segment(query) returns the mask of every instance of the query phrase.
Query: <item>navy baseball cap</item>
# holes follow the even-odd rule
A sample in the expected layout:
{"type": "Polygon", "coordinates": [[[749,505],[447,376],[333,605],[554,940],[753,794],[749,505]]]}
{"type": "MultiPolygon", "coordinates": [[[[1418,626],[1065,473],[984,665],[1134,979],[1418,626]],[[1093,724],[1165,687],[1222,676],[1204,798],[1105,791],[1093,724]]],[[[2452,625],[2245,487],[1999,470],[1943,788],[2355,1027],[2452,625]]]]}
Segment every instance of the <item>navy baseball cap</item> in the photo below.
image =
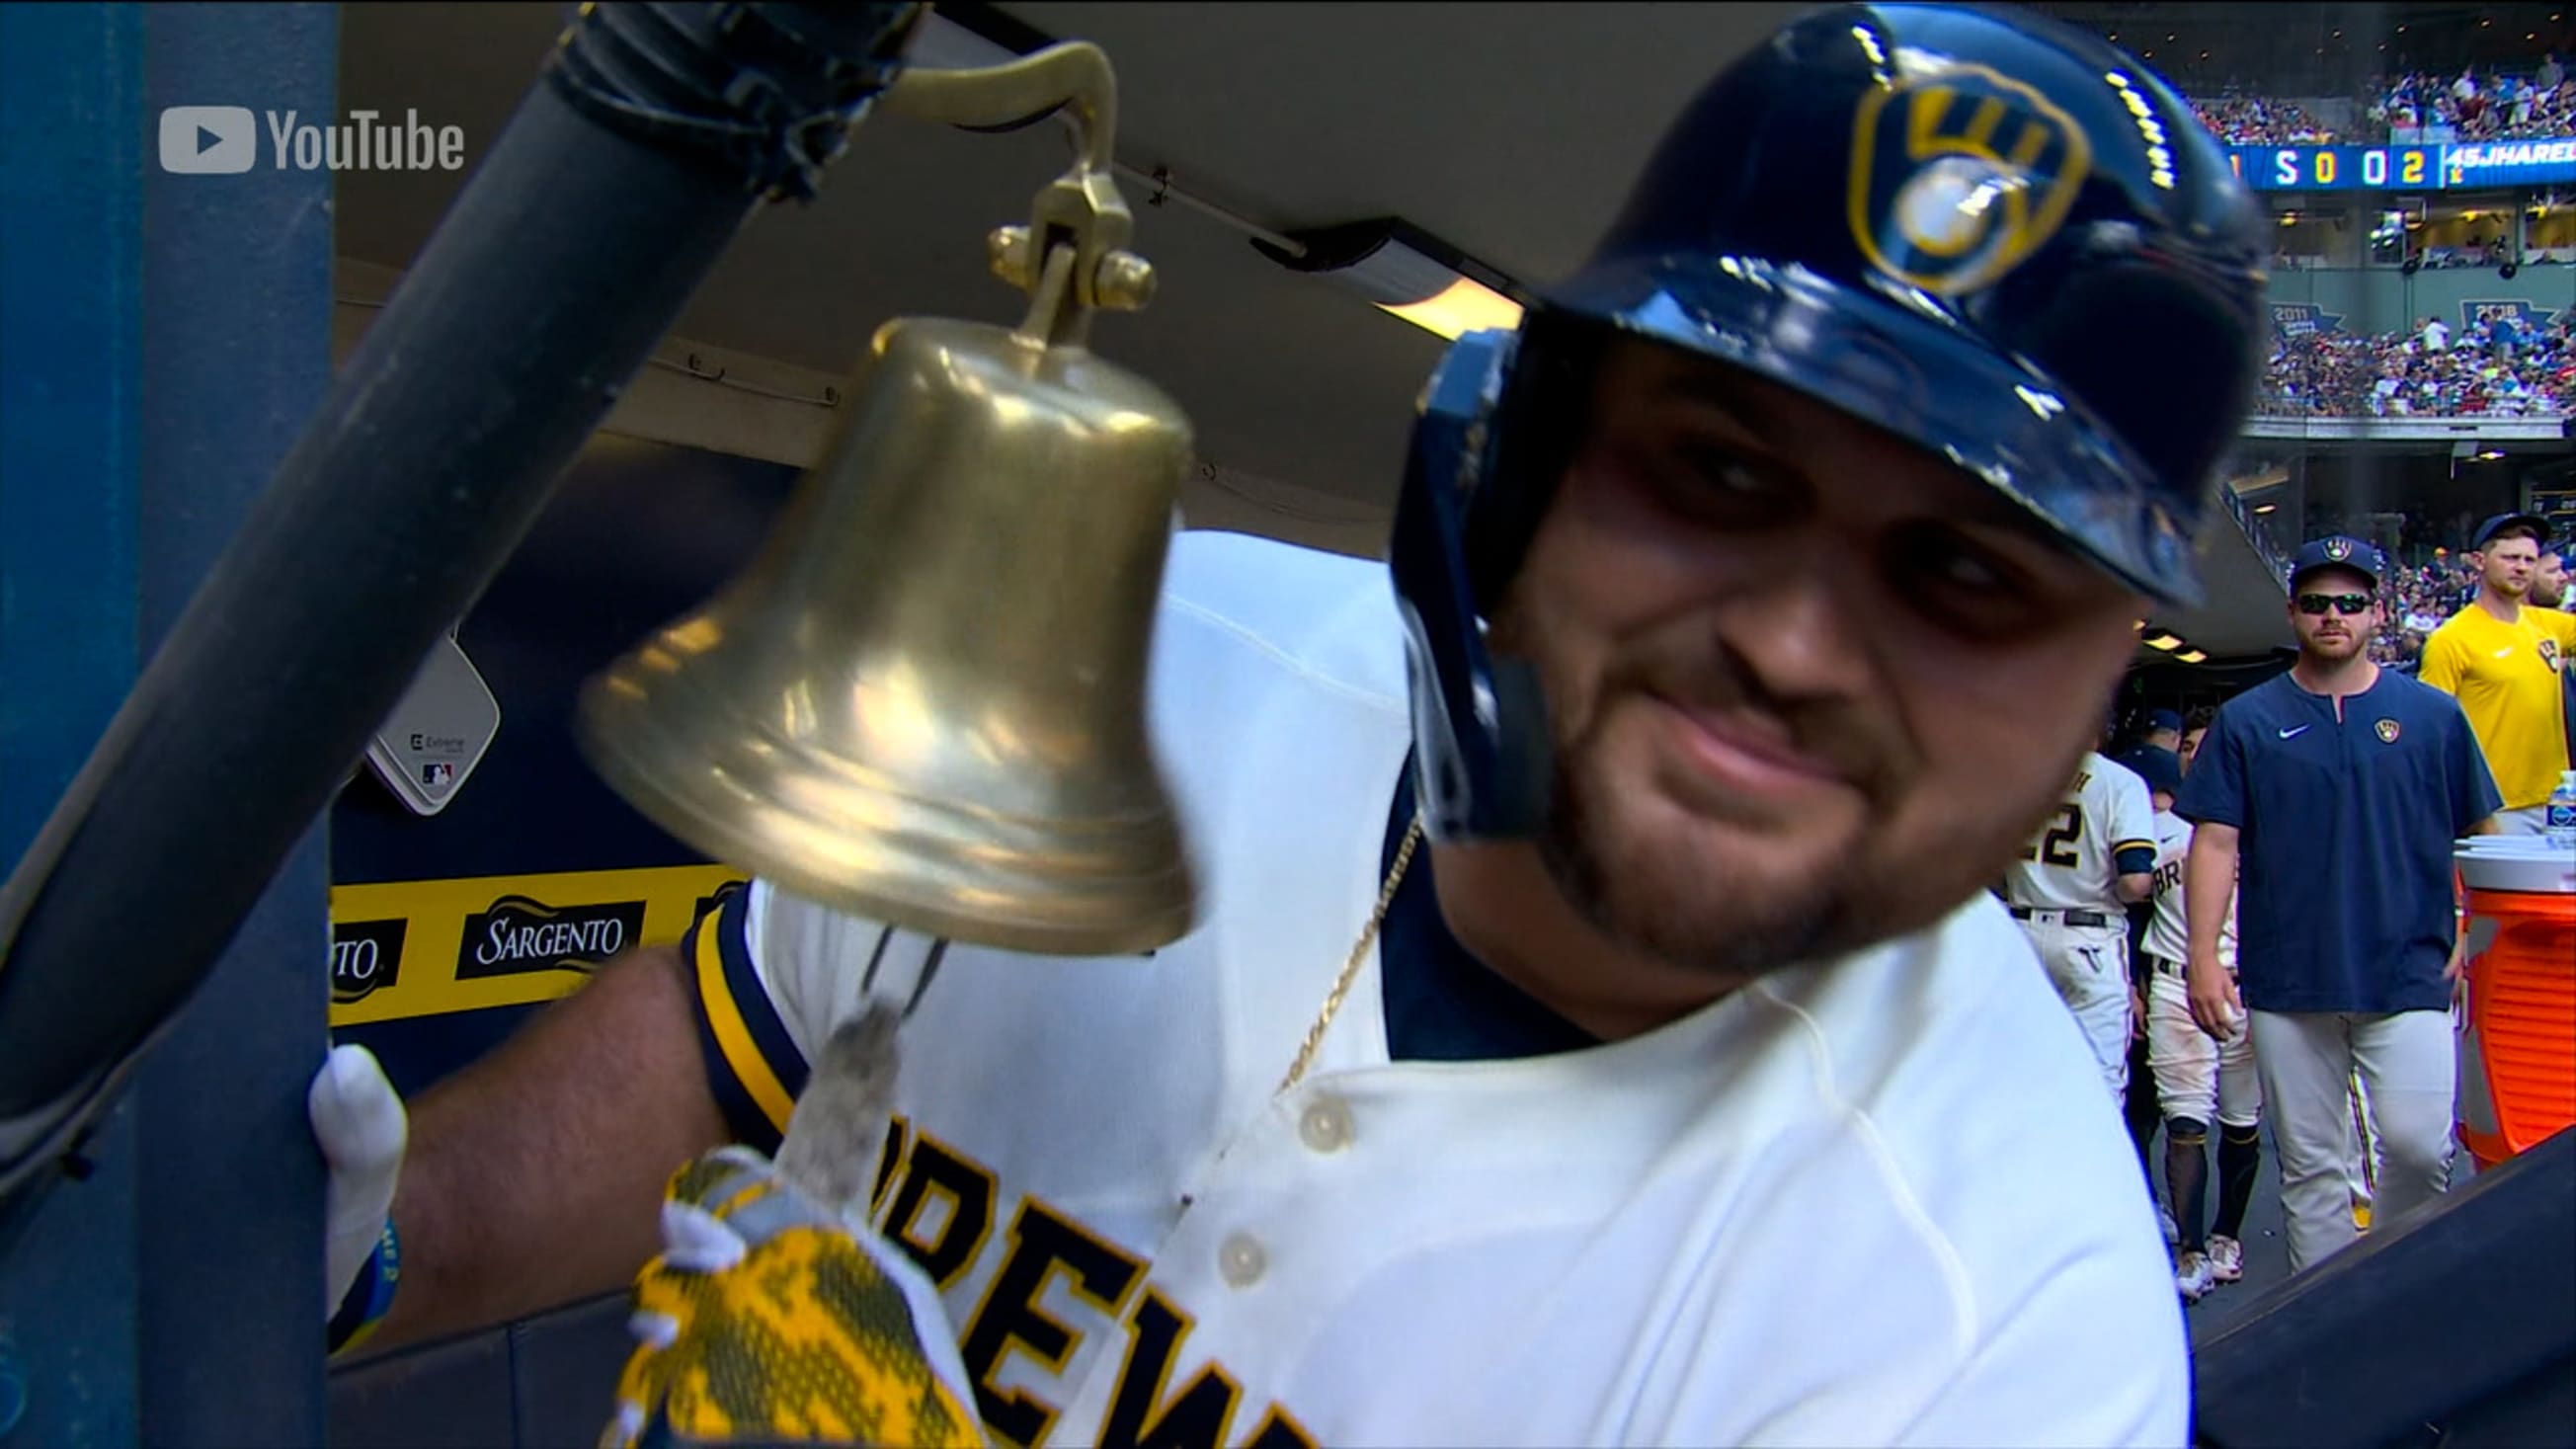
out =
{"type": "Polygon", "coordinates": [[[2182,786],[2183,773],[2178,753],[2158,747],[2141,746],[2125,753],[2117,762],[2140,776],[2151,792],[2160,792],[2170,795],[2179,794],[2182,786]]]}
{"type": "Polygon", "coordinates": [[[2143,732],[2150,733],[2165,731],[2180,732],[2182,724],[2180,715],[2172,710],[2155,709],[2147,712],[2143,719],[2143,732]]]}
{"type": "Polygon", "coordinates": [[[2345,569],[2363,575],[2375,590],[2385,570],[2384,560],[2379,550],[2367,542],[2339,535],[2309,541],[2298,550],[2292,562],[2289,586],[2295,591],[2306,575],[2331,568],[2345,569]]]}
{"type": "Polygon", "coordinates": [[[2502,513],[2488,518],[2479,525],[2474,535],[2473,549],[2482,550],[2504,529],[2517,525],[2528,526],[2534,533],[2538,544],[2545,552],[2551,539],[2547,521],[2536,515],[2525,513],[2502,513]]]}

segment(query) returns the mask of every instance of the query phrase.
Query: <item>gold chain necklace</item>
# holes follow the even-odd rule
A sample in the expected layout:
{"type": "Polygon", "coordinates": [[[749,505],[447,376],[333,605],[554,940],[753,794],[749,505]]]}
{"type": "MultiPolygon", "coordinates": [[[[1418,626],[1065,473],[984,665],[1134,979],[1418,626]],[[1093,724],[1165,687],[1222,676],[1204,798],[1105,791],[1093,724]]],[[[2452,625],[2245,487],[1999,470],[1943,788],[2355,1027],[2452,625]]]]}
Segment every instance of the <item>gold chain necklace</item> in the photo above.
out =
{"type": "Polygon", "coordinates": [[[1340,1009],[1384,923],[1399,886],[1424,835],[1424,824],[1418,812],[1401,842],[1382,885],[1377,902],[1276,1092],[1281,1097],[1294,1088],[1308,1070],[1327,1030],[1340,1009]]]}

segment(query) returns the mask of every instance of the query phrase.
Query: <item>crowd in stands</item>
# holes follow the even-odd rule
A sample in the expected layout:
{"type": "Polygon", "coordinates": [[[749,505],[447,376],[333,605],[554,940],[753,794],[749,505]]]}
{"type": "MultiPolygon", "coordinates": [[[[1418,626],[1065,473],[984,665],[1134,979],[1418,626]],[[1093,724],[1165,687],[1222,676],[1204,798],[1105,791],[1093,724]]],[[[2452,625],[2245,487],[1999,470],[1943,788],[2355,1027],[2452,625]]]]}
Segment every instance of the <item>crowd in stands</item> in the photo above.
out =
{"type": "Polygon", "coordinates": [[[2385,605],[2373,644],[2373,658],[2384,665],[2411,666],[2419,659],[2425,639],[2473,596],[2476,584],[2457,555],[2426,563],[2393,567],[2381,590],[2385,605]]]}
{"type": "Polygon", "coordinates": [[[2293,100],[2253,96],[2233,87],[2225,94],[2192,98],[2191,104],[2204,126],[2226,143],[2241,145],[2385,144],[2393,131],[2447,126],[2454,141],[2534,140],[2576,136],[2576,80],[2552,53],[2528,76],[2463,68],[2458,73],[2418,72],[2378,79],[2355,104],[2358,121],[2349,127],[2330,124],[2293,100]]]}
{"type": "Polygon", "coordinates": [[[2554,138],[2576,134],[2576,85],[2552,55],[2529,77],[2491,73],[2480,79],[2469,67],[2449,78],[2425,72],[2401,76],[2378,87],[2378,97],[2366,110],[2369,140],[2384,136],[2386,130],[2448,125],[2460,142],[2554,138]]]}
{"type": "Polygon", "coordinates": [[[2337,143],[2342,137],[2295,102],[2248,96],[2196,98],[2190,102],[2203,127],[2231,145],[2317,145],[2337,143]]]}
{"type": "Polygon", "coordinates": [[[2556,319],[2536,325],[2506,317],[2456,330],[2439,318],[2423,318],[2415,331],[2381,333],[2322,331],[2275,337],[2259,412],[2269,416],[2343,417],[2474,416],[2523,417],[2565,415],[2576,392],[2576,350],[2567,321],[2556,319]]]}

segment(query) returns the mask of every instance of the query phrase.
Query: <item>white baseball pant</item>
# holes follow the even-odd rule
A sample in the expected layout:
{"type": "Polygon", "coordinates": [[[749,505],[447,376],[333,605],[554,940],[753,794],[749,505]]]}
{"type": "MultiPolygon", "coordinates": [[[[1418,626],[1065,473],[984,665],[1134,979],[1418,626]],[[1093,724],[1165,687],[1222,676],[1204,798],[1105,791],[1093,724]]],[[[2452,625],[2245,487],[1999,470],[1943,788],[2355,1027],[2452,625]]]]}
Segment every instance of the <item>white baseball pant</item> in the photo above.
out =
{"type": "Polygon", "coordinates": [[[2249,1025],[2240,1025],[2235,1035],[2224,1043],[2211,1039],[2195,1022],[2189,1010],[2187,984],[2182,965],[2148,956],[2147,977],[2149,1060],[2163,1116],[2192,1120],[2213,1128],[2220,1123],[2242,1129],[2258,1124],[2264,1097],[2249,1025]]]}
{"type": "Polygon", "coordinates": [[[2260,1079],[2279,1155],[2290,1267],[2294,1275],[2355,1240],[2351,1185],[2359,1150],[2354,1134],[2351,1080],[2356,1071],[2368,1094],[2372,1126],[2379,1140],[2379,1168],[2372,1220],[2376,1229],[2446,1192],[2452,1158],[2456,1079],[2456,1036],[2448,1011],[2417,1011],[2383,1014],[2254,1012],[2251,1031],[2260,1079]]]}
{"type": "Polygon", "coordinates": [[[2078,926],[2067,923],[2064,911],[2041,910],[2020,921],[2052,983],[2073,1014],[2103,1070],[2106,1085],[2116,1103],[2127,1087],[2129,1045],[2133,1028],[2131,1009],[2125,920],[2112,916],[2116,924],[2078,926]]]}

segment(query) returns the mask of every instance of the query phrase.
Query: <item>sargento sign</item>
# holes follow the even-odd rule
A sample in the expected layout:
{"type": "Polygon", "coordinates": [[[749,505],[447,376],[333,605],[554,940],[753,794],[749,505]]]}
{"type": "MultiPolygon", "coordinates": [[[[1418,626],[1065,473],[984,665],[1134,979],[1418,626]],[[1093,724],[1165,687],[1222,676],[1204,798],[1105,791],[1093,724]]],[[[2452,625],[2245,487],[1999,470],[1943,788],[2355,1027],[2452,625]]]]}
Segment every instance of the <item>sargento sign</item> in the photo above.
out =
{"type": "Polygon", "coordinates": [[[332,1020],[338,1026],[538,1003],[564,996],[622,952],[678,942],[702,912],[720,905],[742,887],[743,873],[720,864],[333,886],[332,1020]]]}
{"type": "Polygon", "coordinates": [[[466,919],[455,975],[458,980],[560,970],[589,973],[641,938],[646,903],[639,900],[566,907],[551,906],[525,896],[507,895],[466,919]]]}
{"type": "Polygon", "coordinates": [[[402,919],[356,921],[335,920],[332,933],[331,962],[332,1001],[337,1004],[355,1003],[381,989],[396,986],[408,922],[402,919]]]}

